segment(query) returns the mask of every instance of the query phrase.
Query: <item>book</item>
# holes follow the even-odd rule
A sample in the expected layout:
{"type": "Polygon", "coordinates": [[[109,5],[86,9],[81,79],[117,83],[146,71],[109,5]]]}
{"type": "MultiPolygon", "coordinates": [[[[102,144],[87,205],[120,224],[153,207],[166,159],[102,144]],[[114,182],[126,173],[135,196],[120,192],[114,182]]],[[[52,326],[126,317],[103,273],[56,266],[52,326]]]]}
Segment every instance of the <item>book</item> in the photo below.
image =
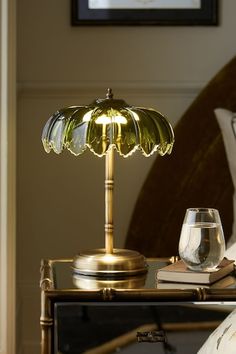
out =
{"type": "Polygon", "coordinates": [[[188,269],[184,262],[180,260],[176,262],[157,270],[156,277],[157,281],[179,282],[182,283],[205,284],[211,284],[233,272],[235,268],[234,265],[234,260],[229,260],[225,257],[220,264],[215,270],[210,272],[204,271],[195,271],[188,269]]]}
{"type": "Polygon", "coordinates": [[[211,284],[204,284],[184,283],[177,282],[157,281],[156,284],[156,289],[196,289],[200,287],[202,288],[221,289],[229,289],[231,288],[236,289],[236,277],[231,275],[226,275],[226,276],[215,282],[211,284]]]}

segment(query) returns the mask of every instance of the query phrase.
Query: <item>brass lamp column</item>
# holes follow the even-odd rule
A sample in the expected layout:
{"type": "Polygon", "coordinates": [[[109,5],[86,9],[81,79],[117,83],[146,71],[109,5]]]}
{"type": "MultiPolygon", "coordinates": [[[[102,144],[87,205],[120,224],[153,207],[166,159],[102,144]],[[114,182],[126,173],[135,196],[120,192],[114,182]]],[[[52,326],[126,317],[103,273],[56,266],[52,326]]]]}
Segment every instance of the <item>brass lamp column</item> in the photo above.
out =
{"type": "Polygon", "coordinates": [[[114,151],[116,150],[121,156],[128,157],[138,149],[147,157],[157,152],[161,155],[170,154],[174,143],[173,129],[167,120],[161,113],[151,109],[130,106],[125,101],[113,98],[112,92],[109,88],[105,99],[98,99],[90,105],[67,107],[56,112],[45,125],[42,136],[42,141],[46,152],[54,151],[59,154],[66,148],[73,154],[77,156],[81,154],[88,148],[96,155],[100,157],[105,156],[105,248],[91,250],[78,253],[74,259],[74,271],[79,274],[85,275],[109,277],[129,276],[144,273],[147,269],[145,257],[136,251],[113,248],[114,233],[113,216],[114,167],[114,151]]]}
{"type": "Polygon", "coordinates": [[[114,180],[114,149],[112,145],[110,149],[107,153],[105,159],[105,214],[105,248],[106,254],[112,254],[113,252],[113,234],[114,230],[113,215],[113,202],[114,180]]]}
{"type": "Polygon", "coordinates": [[[113,248],[114,233],[113,212],[114,173],[114,148],[112,145],[105,156],[105,225],[104,229],[105,233],[105,249],[95,249],[80,253],[74,259],[74,271],[79,274],[111,277],[120,276],[118,277],[131,276],[138,274],[143,273],[147,270],[146,260],[141,254],[135,251],[122,249],[113,248]]]}

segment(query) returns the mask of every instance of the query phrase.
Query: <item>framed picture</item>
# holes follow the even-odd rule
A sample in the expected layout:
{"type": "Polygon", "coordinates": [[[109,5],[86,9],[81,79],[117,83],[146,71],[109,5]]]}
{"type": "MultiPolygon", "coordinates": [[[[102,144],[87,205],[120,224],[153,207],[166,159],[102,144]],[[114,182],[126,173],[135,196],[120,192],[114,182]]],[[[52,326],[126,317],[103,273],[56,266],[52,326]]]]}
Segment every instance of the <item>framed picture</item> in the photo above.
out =
{"type": "Polygon", "coordinates": [[[76,26],[83,25],[169,25],[196,25],[200,26],[207,25],[218,25],[218,0],[71,0],[72,25],[76,26]]]}

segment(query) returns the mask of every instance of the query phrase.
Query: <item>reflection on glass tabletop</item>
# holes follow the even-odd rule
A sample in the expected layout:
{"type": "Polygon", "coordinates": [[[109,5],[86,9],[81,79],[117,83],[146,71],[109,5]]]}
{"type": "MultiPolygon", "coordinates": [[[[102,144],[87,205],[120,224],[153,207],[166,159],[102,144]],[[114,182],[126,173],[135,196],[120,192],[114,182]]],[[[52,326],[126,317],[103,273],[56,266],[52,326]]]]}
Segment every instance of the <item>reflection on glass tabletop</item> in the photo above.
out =
{"type": "Polygon", "coordinates": [[[233,273],[214,283],[210,286],[203,284],[192,284],[188,283],[184,284],[180,283],[158,282],[157,279],[156,274],[159,269],[171,263],[172,259],[165,258],[167,259],[148,259],[148,271],[143,274],[135,276],[122,278],[97,278],[93,276],[87,276],[79,275],[73,272],[73,260],[59,260],[51,261],[53,272],[53,278],[56,289],[81,289],[88,290],[108,288],[121,289],[194,289],[199,288],[222,289],[236,289],[236,277],[233,273]]]}

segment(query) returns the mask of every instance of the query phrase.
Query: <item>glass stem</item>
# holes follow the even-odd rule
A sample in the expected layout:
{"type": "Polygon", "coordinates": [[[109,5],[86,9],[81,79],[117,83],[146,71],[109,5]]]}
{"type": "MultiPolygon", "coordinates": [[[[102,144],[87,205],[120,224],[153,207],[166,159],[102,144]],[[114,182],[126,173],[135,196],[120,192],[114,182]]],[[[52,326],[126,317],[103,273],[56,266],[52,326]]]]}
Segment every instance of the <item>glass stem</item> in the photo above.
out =
{"type": "Polygon", "coordinates": [[[105,189],[105,250],[107,254],[112,254],[113,252],[113,232],[114,228],[113,221],[113,203],[114,181],[114,149],[112,146],[107,152],[107,153],[105,157],[105,189]]]}

